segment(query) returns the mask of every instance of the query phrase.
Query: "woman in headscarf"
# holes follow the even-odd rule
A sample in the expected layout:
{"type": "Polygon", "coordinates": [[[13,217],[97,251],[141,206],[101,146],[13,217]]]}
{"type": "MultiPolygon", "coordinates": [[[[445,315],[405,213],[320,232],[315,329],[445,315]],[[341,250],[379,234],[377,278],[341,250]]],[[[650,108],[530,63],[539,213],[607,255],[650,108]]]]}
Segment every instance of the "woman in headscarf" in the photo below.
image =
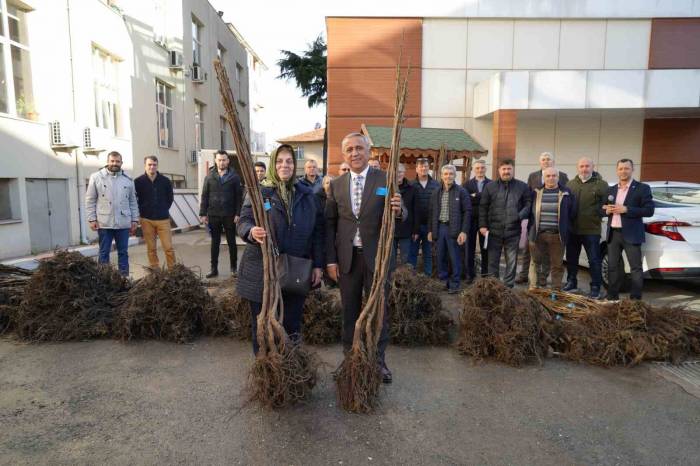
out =
{"type": "MultiPolygon", "coordinates": [[[[324,230],[325,226],[323,212],[318,198],[311,189],[296,180],[296,161],[293,148],[285,144],[277,148],[271,158],[266,177],[261,184],[261,190],[268,216],[271,235],[255,223],[250,197],[246,195],[237,229],[238,235],[247,243],[241,261],[237,286],[238,295],[249,301],[252,317],[253,351],[257,355],[258,347],[256,335],[257,327],[257,317],[261,310],[263,286],[263,265],[261,245],[266,241],[274,241],[279,253],[311,259],[313,263],[311,284],[313,288],[320,284],[325,263],[324,250],[324,230]]],[[[301,332],[302,312],[306,296],[283,292],[284,317],[283,324],[287,333],[293,341],[300,342],[301,332]]]]}

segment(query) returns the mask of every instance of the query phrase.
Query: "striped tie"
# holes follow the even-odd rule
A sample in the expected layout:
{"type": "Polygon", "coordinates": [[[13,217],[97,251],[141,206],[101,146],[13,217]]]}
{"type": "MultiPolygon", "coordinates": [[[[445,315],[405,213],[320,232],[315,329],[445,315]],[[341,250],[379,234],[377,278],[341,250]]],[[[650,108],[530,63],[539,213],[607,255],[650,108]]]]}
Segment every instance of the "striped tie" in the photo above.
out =
{"type": "Polygon", "coordinates": [[[362,194],[363,190],[362,179],[363,181],[363,175],[358,175],[355,179],[353,191],[353,212],[355,216],[358,216],[360,211],[362,194]]]}

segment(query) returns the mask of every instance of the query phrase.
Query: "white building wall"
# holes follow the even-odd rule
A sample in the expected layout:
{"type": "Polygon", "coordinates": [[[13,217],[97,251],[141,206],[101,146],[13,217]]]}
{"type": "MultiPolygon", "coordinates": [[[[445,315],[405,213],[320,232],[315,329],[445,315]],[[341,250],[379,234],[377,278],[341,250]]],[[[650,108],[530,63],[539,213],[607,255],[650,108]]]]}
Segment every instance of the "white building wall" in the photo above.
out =
{"type": "MultiPolygon", "coordinates": [[[[589,70],[647,70],[651,20],[631,13],[633,9],[623,2],[592,3],[588,2],[547,2],[546,12],[537,6],[538,2],[498,2],[499,9],[492,9],[494,2],[481,0],[477,12],[470,12],[467,4],[463,14],[444,14],[449,18],[425,18],[423,24],[421,113],[423,127],[463,128],[488,150],[487,163],[491,170],[492,134],[491,114],[478,119],[474,116],[488,113],[494,100],[489,88],[475,92],[477,84],[495,85],[486,81],[501,71],[525,71],[525,73],[508,73],[502,79],[509,80],[506,93],[497,95],[500,101],[515,104],[533,102],[536,108],[561,108],[561,101],[573,100],[569,108],[595,107],[597,102],[626,104],[634,95],[622,91],[607,81],[616,79],[613,72],[597,74],[589,70]],[[578,4],[580,14],[571,14],[578,4]],[[530,80],[527,71],[537,71],[530,80]],[[562,85],[563,76],[569,79],[562,85]]],[[[523,178],[538,166],[538,154],[545,150],[554,152],[559,164],[565,165],[567,172],[574,173],[575,160],[581,155],[589,155],[597,161],[602,172],[610,178],[609,165],[623,155],[639,161],[641,157],[643,117],[638,111],[633,117],[615,117],[613,112],[587,109],[579,115],[551,110],[548,115],[519,113],[516,149],[517,175],[523,178]]],[[[653,100],[671,103],[665,92],[646,90],[653,100]]],[[[642,12],[656,7],[654,16],[665,16],[659,4],[636,5],[642,12]]],[[[666,5],[671,12],[685,7],[666,5]]],[[[686,82],[692,82],[692,73],[686,73],[686,82]]],[[[629,86],[639,85],[638,81],[630,80],[629,86]]],[[[690,86],[684,93],[692,93],[694,88],[690,86]]],[[[646,80],[644,86],[655,86],[646,80]]]]}

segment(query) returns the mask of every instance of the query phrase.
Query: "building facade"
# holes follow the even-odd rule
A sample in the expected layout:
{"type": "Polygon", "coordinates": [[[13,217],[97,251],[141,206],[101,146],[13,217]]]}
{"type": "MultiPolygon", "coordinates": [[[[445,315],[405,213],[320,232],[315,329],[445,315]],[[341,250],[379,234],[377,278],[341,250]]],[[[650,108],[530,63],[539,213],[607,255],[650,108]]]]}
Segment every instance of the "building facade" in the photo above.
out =
{"type": "Polygon", "coordinates": [[[278,139],[277,142],[281,144],[288,144],[295,148],[295,156],[297,160],[297,175],[300,176],[304,174],[304,163],[308,160],[312,160],[316,161],[320,175],[323,171],[323,145],[325,128],[317,128],[317,129],[303,133],[278,139]]]}
{"type": "Polygon", "coordinates": [[[331,167],[340,163],[340,141],[345,133],[359,130],[362,124],[386,126],[392,123],[396,61],[402,44],[404,65],[412,65],[405,126],[464,129],[488,151],[487,162],[492,167],[495,159],[515,158],[517,176],[522,178],[538,167],[538,155],[545,150],[554,153],[559,168],[573,175],[576,162],[581,156],[591,157],[606,180],[614,179],[615,161],[622,157],[632,158],[637,166],[637,178],[700,181],[700,17],[700,6],[692,2],[588,2],[580,0],[550,2],[480,1],[453,1],[429,8],[436,17],[425,17],[425,11],[401,11],[410,18],[336,16],[327,18],[328,50],[328,97],[329,155],[331,167]]]}
{"type": "Polygon", "coordinates": [[[127,0],[117,1],[83,0],[47,1],[31,0],[0,0],[0,260],[90,241],[97,235],[86,227],[83,211],[84,195],[90,174],[105,165],[108,151],[121,152],[126,173],[135,177],[141,172],[145,155],[158,155],[161,171],[172,179],[176,187],[197,188],[197,150],[232,148],[230,131],[225,122],[212,61],[223,57],[246,131],[250,128],[248,94],[248,53],[208,2],[195,0],[127,0]]]}

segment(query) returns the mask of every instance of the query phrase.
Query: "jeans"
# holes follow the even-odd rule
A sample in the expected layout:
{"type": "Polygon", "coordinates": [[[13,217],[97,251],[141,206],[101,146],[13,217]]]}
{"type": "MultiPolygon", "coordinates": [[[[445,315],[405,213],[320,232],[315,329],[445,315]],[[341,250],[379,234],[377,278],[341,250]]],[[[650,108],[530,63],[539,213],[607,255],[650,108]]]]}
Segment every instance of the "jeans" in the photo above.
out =
{"type": "Polygon", "coordinates": [[[582,246],[585,249],[589,264],[589,269],[591,277],[591,287],[599,290],[602,282],[602,262],[600,242],[601,235],[582,235],[570,234],[566,246],[567,276],[567,282],[577,285],[578,262],[582,246]]]}
{"type": "Polygon", "coordinates": [[[159,220],[152,220],[141,218],[141,226],[144,239],[146,243],[150,268],[159,268],[159,260],[157,252],[156,236],[160,241],[166,257],[166,262],[169,269],[175,265],[175,253],[172,244],[171,224],[169,219],[159,220]]]}
{"type": "Polygon", "coordinates": [[[408,258],[408,262],[415,268],[417,265],[418,253],[420,247],[422,251],[424,271],[426,276],[432,276],[432,248],[431,243],[427,241],[428,225],[421,225],[419,228],[419,235],[418,240],[412,241],[408,258]]]}
{"type": "Polygon", "coordinates": [[[211,271],[218,271],[218,261],[222,229],[225,231],[229,251],[230,265],[231,271],[236,271],[237,266],[236,226],[233,216],[209,216],[208,219],[211,230],[211,271]]]}
{"type": "Polygon", "coordinates": [[[476,243],[479,242],[481,265],[480,273],[482,277],[488,275],[488,254],[486,248],[484,248],[484,242],[485,238],[479,233],[478,222],[479,221],[472,217],[466,248],[466,257],[467,279],[473,280],[476,276],[475,265],[475,261],[476,243]]]}
{"type": "Polygon", "coordinates": [[[501,251],[504,252],[506,264],[503,281],[506,286],[513,288],[516,274],[518,250],[519,248],[519,236],[513,236],[508,238],[504,238],[489,234],[488,237],[488,271],[489,275],[499,279],[501,251]]]}
{"type": "Polygon", "coordinates": [[[458,289],[460,284],[461,270],[461,258],[460,249],[456,239],[451,236],[449,232],[449,225],[440,223],[438,227],[437,249],[438,267],[438,278],[441,280],[447,280],[448,289],[458,289]],[[449,266],[452,265],[452,275],[449,274],[449,266]]]}
{"type": "MultiPolygon", "coordinates": [[[[301,342],[302,336],[301,329],[304,304],[306,297],[305,295],[289,294],[283,293],[282,298],[284,309],[283,326],[292,343],[297,343],[301,342]]],[[[253,351],[256,356],[259,350],[259,345],[257,339],[257,317],[261,311],[262,303],[253,301],[249,301],[252,320],[252,326],[251,324],[253,351]]]]}
{"type": "Polygon", "coordinates": [[[393,254],[396,258],[399,265],[406,264],[410,262],[408,260],[410,251],[412,247],[412,241],[410,237],[408,238],[394,238],[394,250],[393,254]]]}
{"type": "Polygon", "coordinates": [[[621,286],[625,276],[624,263],[622,260],[622,251],[624,251],[630,266],[631,276],[631,281],[630,298],[639,300],[642,298],[643,278],[642,256],[640,244],[633,244],[624,240],[621,229],[611,229],[611,236],[608,246],[608,262],[609,282],[608,297],[611,299],[618,299],[621,286]]]}
{"type": "Polygon", "coordinates": [[[541,283],[541,275],[540,271],[546,266],[548,270],[551,270],[552,278],[552,289],[560,289],[562,285],[563,271],[563,247],[559,233],[540,232],[535,242],[530,242],[529,244],[532,260],[529,266],[529,286],[534,287],[541,283]]]}
{"type": "Polygon", "coordinates": [[[129,275],[128,250],[129,230],[127,227],[126,229],[98,229],[99,251],[99,255],[98,262],[104,264],[110,263],[110,255],[112,242],[115,241],[118,254],[118,267],[120,272],[124,277],[129,275]]]}

